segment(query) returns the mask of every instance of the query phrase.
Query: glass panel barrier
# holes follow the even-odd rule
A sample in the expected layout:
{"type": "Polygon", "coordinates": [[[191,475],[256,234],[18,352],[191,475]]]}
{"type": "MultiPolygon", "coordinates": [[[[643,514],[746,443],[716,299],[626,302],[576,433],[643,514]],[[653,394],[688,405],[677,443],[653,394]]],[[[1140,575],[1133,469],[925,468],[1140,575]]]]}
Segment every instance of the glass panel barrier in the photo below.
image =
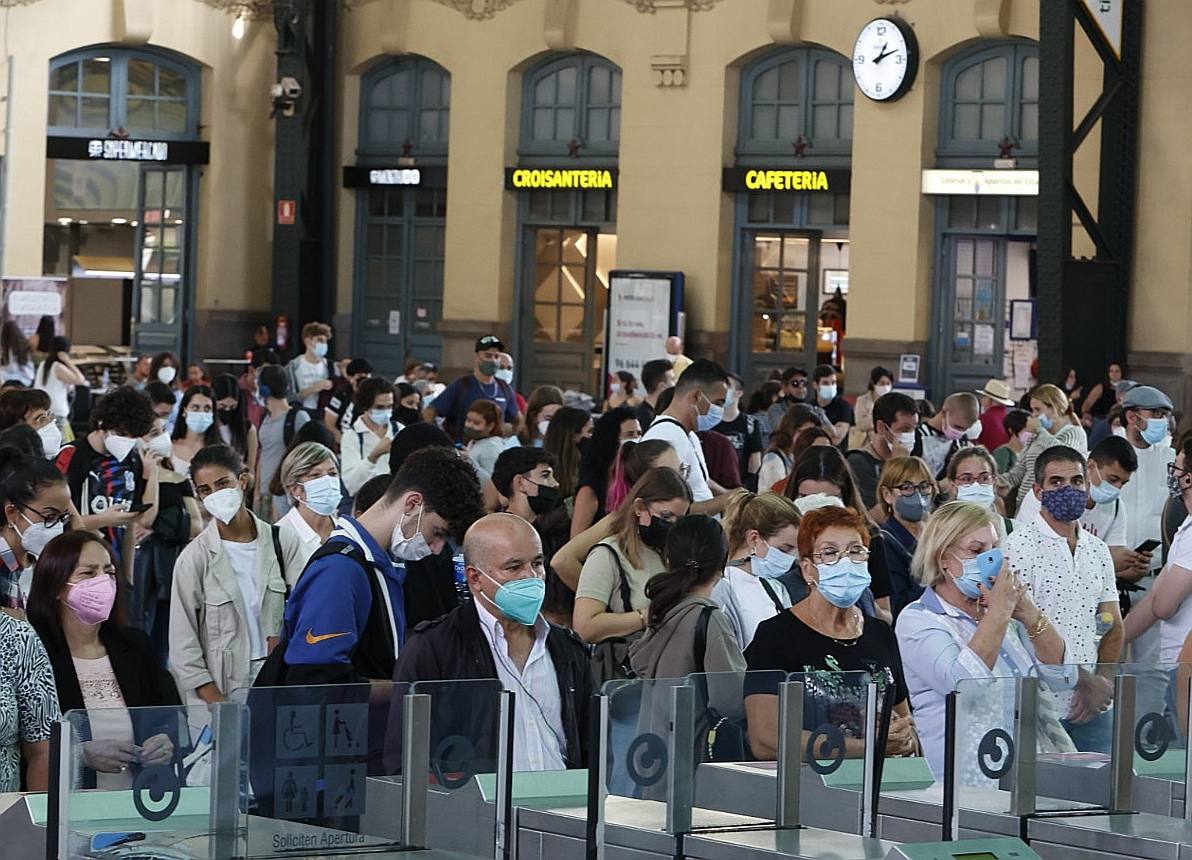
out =
{"type": "MultiPolygon", "coordinates": [[[[508,743],[501,732],[502,683],[495,679],[417,682],[410,687],[411,696],[429,696],[429,754],[426,781],[430,790],[426,806],[427,848],[456,851],[479,856],[493,856],[496,832],[498,789],[496,776],[502,744],[508,743]]],[[[515,698],[515,707],[534,707],[524,695],[515,698]]]]}
{"type": "Polygon", "coordinates": [[[406,684],[376,683],[297,687],[258,688],[237,691],[234,698],[247,704],[250,714],[250,763],[251,793],[249,801],[248,856],[260,858],[306,853],[346,853],[402,846],[401,790],[402,710],[406,684]]]}
{"type": "Polygon", "coordinates": [[[124,853],[169,857],[243,857],[246,831],[247,767],[247,714],[242,705],[227,703],[209,707],[114,708],[69,711],[63,718],[61,779],[58,786],[59,857],[82,858],[124,853]]]}
{"type": "MultiPolygon", "coordinates": [[[[666,830],[665,802],[674,764],[671,754],[672,709],[676,691],[691,690],[686,679],[632,679],[606,682],[602,691],[607,698],[608,722],[605,732],[605,818],[610,823],[620,823],[630,807],[645,817],[633,816],[635,826],[662,831],[666,830]],[[625,803],[626,797],[650,802],[638,805],[625,803]]],[[[689,737],[693,728],[692,710],[688,707],[686,720],[680,719],[676,729],[689,737]]],[[[679,692],[680,702],[684,702],[684,694],[679,692]]]]}

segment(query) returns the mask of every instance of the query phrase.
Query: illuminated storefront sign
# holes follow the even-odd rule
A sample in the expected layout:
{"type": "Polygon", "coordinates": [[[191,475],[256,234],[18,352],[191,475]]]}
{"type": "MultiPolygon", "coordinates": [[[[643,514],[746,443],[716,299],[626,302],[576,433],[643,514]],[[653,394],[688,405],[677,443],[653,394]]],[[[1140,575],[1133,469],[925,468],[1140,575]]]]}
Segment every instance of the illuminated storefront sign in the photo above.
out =
{"type": "Polygon", "coordinates": [[[562,190],[615,190],[618,172],[616,168],[506,168],[506,190],[537,190],[541,189],[562,190]]]}
{"type": "Polygon", "coordinates": [[[983,196],[992,195],[1037,196],[1039,192],[1039,171],[1033,170],[926,169],[922,171],[921,190],[923,194],[936,195],[974,195],[983,196]]]}
{"type": "Polygon", "coordinates": [[[356,165],[343,167],[343,187],[348,188],[375,188],[396,187],[423,188],[446,188],[447,167],[443,166],[379,166],[356,165]]]}
{"type": "Polygon", "coordinates": [[[767,191],[821,193],[845,193],[849,190],[851,175],[848,170],[785,169],[750,168],[733,167],[722,169],[722,190],[731,192],[750,191],[767,191]]]}
{"type": "Polygon", "coordinates": [[[198,141],[172,141],[129,139],[94,139],[67,137],[47,137],[47,158],[71,160],[139,162],[170,164],[207,164],[209,160],[209,143],[198,141]]]}

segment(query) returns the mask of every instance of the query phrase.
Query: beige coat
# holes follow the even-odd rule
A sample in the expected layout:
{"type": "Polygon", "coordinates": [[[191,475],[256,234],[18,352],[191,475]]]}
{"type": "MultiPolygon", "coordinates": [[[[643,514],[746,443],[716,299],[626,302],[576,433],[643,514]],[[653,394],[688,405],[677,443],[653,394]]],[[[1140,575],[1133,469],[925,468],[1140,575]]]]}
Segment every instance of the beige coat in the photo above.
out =
{"type": "MultiPolygon", "coordinates": [[[[170,614],[170,669],[188,704],[198,703],[195,689],[212,682],[225,694],[251,685],[254,676],[245,607],[236,576],[223,550],[216,521],[212,521],[180,554],[174,568],[170,614]]],[[[253,515],[257,531],[256,554],[261,602],[261,633],[267,637],[280,634],[287,584],[292,585],[303,569],[303,554],[295,534],[286,528],[279,533],[285,572],[279,568],[270,525],[253,515]]]]}

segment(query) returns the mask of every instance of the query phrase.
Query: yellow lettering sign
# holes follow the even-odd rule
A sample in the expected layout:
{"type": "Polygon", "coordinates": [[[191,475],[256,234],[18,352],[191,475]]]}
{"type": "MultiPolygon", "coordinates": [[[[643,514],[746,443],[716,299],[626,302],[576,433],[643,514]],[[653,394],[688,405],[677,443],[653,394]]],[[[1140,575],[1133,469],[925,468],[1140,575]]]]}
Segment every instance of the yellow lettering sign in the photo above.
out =
{"type": "Polygon", "coordinates": [[[515,169],[512,174],[512,186],[516,189],[612,189],[614,184],[611,170],[596,169],[515,169]]]}
{"type": "Polygon", "coordinates": [[[787,191],[830,191],[830,188],[826,171],[802,170],[748,170],[745,175],[745,187],[750,190],[787,191]]]}

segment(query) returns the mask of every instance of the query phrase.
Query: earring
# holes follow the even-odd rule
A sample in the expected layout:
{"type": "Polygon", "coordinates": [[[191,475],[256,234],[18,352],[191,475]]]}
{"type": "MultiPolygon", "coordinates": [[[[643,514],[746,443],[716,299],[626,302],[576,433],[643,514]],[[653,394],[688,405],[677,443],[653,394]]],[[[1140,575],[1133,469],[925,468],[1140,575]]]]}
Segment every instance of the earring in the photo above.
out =
{"type": "Polygon", "coordinates": [[[809,591],[816,589],[817,585],[816,581],[809,580],[805,580],[806,585],[809,591]]]}

